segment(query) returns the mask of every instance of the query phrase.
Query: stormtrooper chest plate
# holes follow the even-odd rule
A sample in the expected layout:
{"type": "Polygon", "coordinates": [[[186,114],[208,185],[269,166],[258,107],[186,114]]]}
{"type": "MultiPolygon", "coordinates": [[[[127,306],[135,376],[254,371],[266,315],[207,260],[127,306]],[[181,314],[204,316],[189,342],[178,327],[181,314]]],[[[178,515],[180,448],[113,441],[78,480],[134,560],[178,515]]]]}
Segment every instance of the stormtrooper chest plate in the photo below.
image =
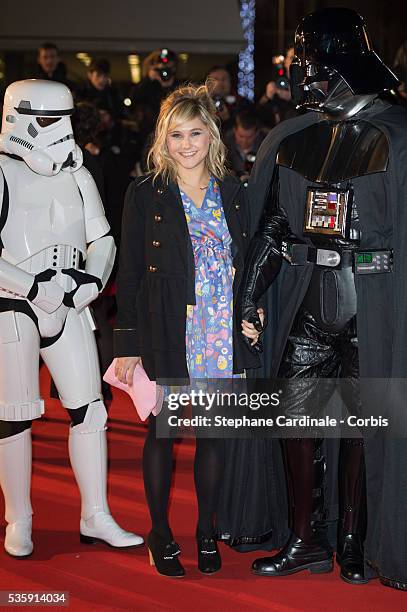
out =
{"type": "Polygon", "coordinates": [[[86,253],[85,225],[84,206],[78,187],[74,178],[70,173],[61,172],[51,177],[44,177],[33,172],[22,162],[10,160],[2,168],[9,191],[9,207],[6,222],[1,233],[3,248],[2,256],[13,263],[18,264],[40,252],[57,245],[65,245],[86,253]]]}

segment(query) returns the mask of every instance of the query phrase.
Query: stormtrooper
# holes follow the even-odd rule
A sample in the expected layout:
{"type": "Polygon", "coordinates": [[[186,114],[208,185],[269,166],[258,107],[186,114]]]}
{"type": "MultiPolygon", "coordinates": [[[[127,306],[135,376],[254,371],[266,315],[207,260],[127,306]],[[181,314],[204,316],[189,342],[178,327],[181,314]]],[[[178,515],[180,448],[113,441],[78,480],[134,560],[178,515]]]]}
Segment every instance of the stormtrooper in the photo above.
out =
{"type": "Polygon", "coordinates": [[[13,83],[6,89],[0,145],[0,410],[0,484],[4,495],[6,526],[5,549],[11,556],[24,557],[32,553],[32,509],[30,501],[31,461],[31,423],[44,413],[44,403],[40,397],[38,373],[40,355],[54,379],[62,404],[68,411],[71,421],[69,433],[69,456],[81,496],[80,540],[85,543],[101,541],[115,547],[139,546],[143,543],[142,537],[122,530],[110,514],[106,493],[107,481],[106,411],[102,399],[98,359],[88,305],[96,298],[109,278],[116,251],[99,194],[90,174],[82,165],[81,151],[75,142],[70,119],[74,102],[68,88],[60,83],[37,80],[26,80],[13,83]]]}
{"type": "MultiPolygon", "coordinates": [[[[328,8],[305,17],[295,31],[295,56],[290,71],[293,100],[306,112],[272,130],[259,152],[249,185],[251,209],[259,222],[249,249],[240,295],[241,316],[263,331],[256,311],[259,301],[271,284],[272,320],[263,340],[272,376],[303,382],[290,386],[285,408],[289,414],[317,416],[333,392],[326,380],[347,379],[350,392],[344,398],[352,414],[368,414],[371,406],[365,404],[356,383],[362,378],[406,379],[406,316],[405,235],[407,224],[405,212],[407,114],[384,95],[397,87],[397,79],[374,52],[362,18],[353,10],[328,8]]],[[[359,585],[375,574],[387,586],[407,589],[407,569],[405,561],[406,520],[397,509],[405,505],[407,451],[403,440],[385,439],[363,440],[362,436],[341,439],[339,461],[339,509],[337,556],[342,580],[359,585]]],[[[321,440],[299,438],[282,440],[290,513],[291,536],[279,554],[255,560],[252,568],[255,575],[282,576],[305,570],[316,573],[333,571],[333,554],[323,529],[315,519],[313,491],[321,491],[323,474],[313,468],[316,451],[321,452],[321,440]]],[[[320,507],[322,521],[327,518],[320,507]]]]}

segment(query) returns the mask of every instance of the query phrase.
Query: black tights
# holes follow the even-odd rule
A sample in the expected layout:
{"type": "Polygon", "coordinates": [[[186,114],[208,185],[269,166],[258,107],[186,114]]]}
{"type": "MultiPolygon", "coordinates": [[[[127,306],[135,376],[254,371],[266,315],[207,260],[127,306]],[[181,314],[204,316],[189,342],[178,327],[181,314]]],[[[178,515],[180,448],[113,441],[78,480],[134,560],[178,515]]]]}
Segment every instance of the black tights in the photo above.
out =
{"type": "MultiPolygon", "coordinates": [[[[152,522],[152,529],[159,534],[166,538],[171,538],[172,534],[168,522],[168,506],[173,468],[173,440],[168,438],[156,438],[156,417],[150,416],[148,434],[145,441],[143,455],[143,471],[145,491],[152,522]]],[[[198,530],[207,535],[212,535],[214,530],[214,520],[217,508],[221,481],[224,467],[224,453],[223,440],[204,438],[197,438],[194,467],[194,475],[198,506],[198,530]]]]}

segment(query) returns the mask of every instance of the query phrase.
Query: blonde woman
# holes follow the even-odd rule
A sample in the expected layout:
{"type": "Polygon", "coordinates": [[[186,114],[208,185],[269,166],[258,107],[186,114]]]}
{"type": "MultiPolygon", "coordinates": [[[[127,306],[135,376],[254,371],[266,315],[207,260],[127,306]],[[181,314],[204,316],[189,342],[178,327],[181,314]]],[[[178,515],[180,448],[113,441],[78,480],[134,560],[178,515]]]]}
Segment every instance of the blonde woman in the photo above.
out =
{"type": "MultiPolygon", "coordinates": [[[[248,213],[242,184],[225,173],[225,151],[218,129],[216,111],[207,88],[190,86],[176,90],[162,103],[154,141],[149,156],[150,174],[135,181],[129,188],[126,198],[123,221],[121,255],[118,278],[118,315],[115,336],[116,375],[125,383],[131,382],[135,366],[140,360],[150,379],[169,378],[173,379],[231,377],[249,367],[257,367],[257,358],[246,345],[243,334],[253,343],[257,343],[258,333],[248,322],[242,325],[233,318],[232,305],[242,274],[248,235],[248,213]]],[[[152,522],[152,529],[148,537],[149,556],[160,574],[176,577],[183,576],[185,572],[179,559],[179,550],[169,526],[167,509],[172,475],[172,439],[156,438],[156,418],[151,416],[143,456],[143,471],[146,495],[152,522]]],[[[223,442],[216,439],[197,439],[194,471],[198,508],[197,542],[199,570],[208,574],[220,570],[221,560],[214,533],[214,522],[223,470],[223,442]]]]}

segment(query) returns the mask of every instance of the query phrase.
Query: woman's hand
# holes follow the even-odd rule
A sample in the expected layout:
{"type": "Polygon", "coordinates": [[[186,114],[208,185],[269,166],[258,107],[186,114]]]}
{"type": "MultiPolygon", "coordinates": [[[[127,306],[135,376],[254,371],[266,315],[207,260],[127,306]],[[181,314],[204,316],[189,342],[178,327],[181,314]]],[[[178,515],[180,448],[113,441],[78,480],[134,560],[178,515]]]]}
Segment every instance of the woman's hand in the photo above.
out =
{"type": "Polygon", "coordinates": [[[139,362],[141,366],[141,357],[137,356],[138,357],[122,357],[116,358],[115,369],[115,374],[119,381],[132,387],[133,381],[133,376],[135,368],[139,362]]]}
{"type": "MultiPolygon", "coordinates": [[[[251,341],[251,345],[254,346],[258,341],[260,334],[263,333],[255,329],[254,325],[243,319],[242,324],[242,334],[246,337],[251,341]]],[[[257,310],[262,326],[264,325],[265,316],[263,308],[258,308],[257,310]]]]}

